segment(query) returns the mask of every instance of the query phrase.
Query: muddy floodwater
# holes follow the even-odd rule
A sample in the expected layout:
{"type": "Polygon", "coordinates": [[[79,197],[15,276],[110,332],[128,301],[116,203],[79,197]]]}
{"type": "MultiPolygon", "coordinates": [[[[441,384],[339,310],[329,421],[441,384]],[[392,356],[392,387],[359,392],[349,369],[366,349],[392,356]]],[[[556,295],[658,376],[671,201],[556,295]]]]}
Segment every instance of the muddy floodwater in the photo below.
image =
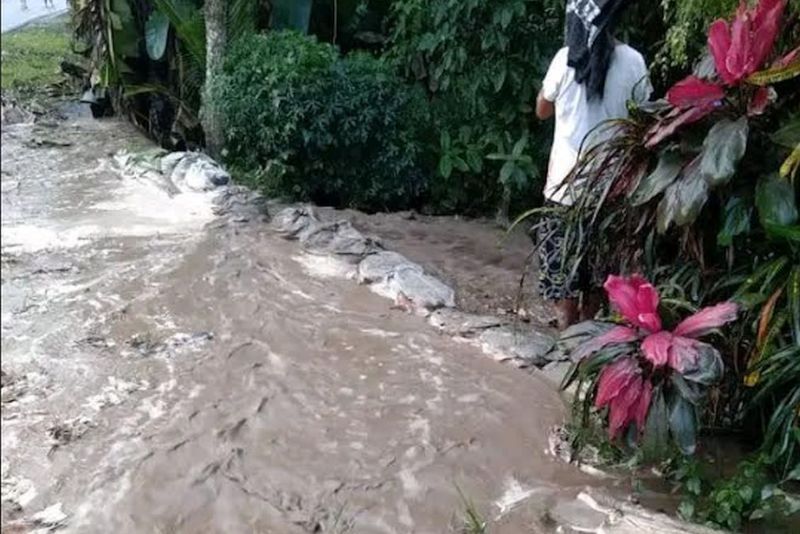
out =
{"type": "Polygon", "coordinates": [[[324,532],[388,533],[457,531],[464,507],[460,491],[492,525],[491,532],[553,532],[558,526],[547,511],[569,503],[588,486],[605,486],[603,492],[623,492],[612,484],[553,459],[547,452],[548,428],[564,420],[566,408],[553,386],[530,374],[489,360],[474,347],[433,331],[422,318],[391,309],[391,302],[348,280],[312,276],[298,245],[275,236],[266,221],[223,216],[214,206],[214,193],[173,193],[161,184],[121,173],[112,156],[121,149],[138,150],[148,145],[132,127],[119,121],[79,119],[2,127],[2,532],[59,531],[87,533],[324,532]]]}

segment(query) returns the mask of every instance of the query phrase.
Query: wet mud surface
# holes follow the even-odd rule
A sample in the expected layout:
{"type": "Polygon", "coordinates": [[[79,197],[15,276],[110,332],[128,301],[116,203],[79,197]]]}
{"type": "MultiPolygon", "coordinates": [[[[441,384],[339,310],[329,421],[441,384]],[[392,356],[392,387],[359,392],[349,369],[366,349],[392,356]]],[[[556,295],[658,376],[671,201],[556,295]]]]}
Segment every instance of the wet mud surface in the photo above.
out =
{"type": "Polygon", "coordinates": [[[456,289],[457,308],[470,313],[499,315],[528,322],[534,327],[552,334],[554,330],[548,324],[555,318],[551,309],[536,296],[537,277],[531,255],[533,245],[525,230],[529,225],[522,223],[509,233],[489,220],[471,220],[454,217],[440,217],[409,213],[366,214],[350,210],[320,209],[321,214],[351,220],[353,225],[364,233],[376,236],[386,248],[404,254],[456,289]]]}
{"type": "MultiPolygon", "coordinates": [[[[140,149],[148,145],[127,123],[81,119],[50,126],[22,124],[2,128],[2,532],[58,531],[87,533],[180,532],[458,532],[464,494],[491,524],[491,532],[553,532],[563,520],[585,520],[585,513],[565,506],[586,486],[605,486],[604,491],[624,496],[624,485],[590,476],[549,456],[547,430],[565,419],[565,406],[552,385],[530,374],[490,361],[475,347],[436,332],[420,317],[391,309],[390,302],[349,280],[308,275],[308,259],[296,244],[277,237],[263,221],[217,216],[213,193],[172,193],[162,184],[126,175],[114,166],[112,155],[120,149],[140,149]]],[[[469,253],[478,281],[482,255],[469,253]]],[[[500,269],[511,274],[517,267],[499,261],[500,269]]]]}

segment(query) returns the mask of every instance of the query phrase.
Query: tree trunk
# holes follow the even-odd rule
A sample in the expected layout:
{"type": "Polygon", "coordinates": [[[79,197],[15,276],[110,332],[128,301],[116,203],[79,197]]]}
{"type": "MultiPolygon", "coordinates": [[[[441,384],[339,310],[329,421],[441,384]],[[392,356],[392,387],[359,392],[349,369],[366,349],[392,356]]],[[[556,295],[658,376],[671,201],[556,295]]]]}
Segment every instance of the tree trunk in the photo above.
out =
{"type": "Polygon", "coordinates": [[[223,121],[219,106],[214,97],[214,88],[215,82],[221,76],[227,39],[226,26],[227,0],[205,0],[206,54],[206,74],[201,117],[203,129],[205,134],[207,152],[214,158],[218,158],[222,149],[224,141],[223,121]]]}

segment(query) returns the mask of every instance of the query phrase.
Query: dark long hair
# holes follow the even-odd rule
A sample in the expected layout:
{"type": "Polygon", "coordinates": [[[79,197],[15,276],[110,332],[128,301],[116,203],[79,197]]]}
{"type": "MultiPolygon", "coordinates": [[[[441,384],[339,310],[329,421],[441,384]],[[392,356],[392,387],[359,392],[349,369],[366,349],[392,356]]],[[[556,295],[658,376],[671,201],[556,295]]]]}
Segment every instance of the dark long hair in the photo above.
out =
{"type": "Polygon", "coordinates": [[[627,2],[623,0],[608,0],[595,20],[595,24],[599,31],[591,47],[588,46],[588,33],[581,19],[576,16],[567,16],[567,22],[566,43],[569,48],[568,64],[575,69],[575,81],[587,87],[588,99],[593,100],[603,98],[607,73],[615,46],[615,40],[613,31],[619,20],[623,8],[627,2]]]}

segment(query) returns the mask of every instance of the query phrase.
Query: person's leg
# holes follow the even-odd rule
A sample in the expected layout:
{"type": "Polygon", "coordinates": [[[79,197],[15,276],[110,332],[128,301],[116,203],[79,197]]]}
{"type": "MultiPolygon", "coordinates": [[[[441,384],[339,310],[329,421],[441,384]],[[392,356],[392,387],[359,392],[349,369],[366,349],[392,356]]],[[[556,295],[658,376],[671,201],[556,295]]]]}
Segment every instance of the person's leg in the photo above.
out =
{"type": "Polygon", "coordinates": [[[593,320],[602,307],[603,298],[602,293],[595,288],[592,287],[584,291],[580,309],[580,320],[583,321],[593,320]]]}
{"type": "Polygon", "coordinates": [[[557,328],[561,331],[582,320],[579,309],[578,298],[567,298],[555,302],[555,307],[557,311],[557,328]]]}
{"type": "Polygon", "coordinates": [[[556,314],[557,329],[562,330],[579,321],[579,305],[577,297],[577,282],[569,274],[569,264],[564,257],[564,222],[560,216],[552,215],[544,218],[539,224],[537,232],[537,243],[539,255],[539,292],[542,297],[553,304],[556,314]]]}
{"type": "Polygon", "coordinates": [[[601,256],[602,252],[595,248],[593,248],[584,259],[583,263],[580,268],[582,275],[582,287],[583,295],[580,313],[582,321],[589,320],[593,320],[602,307],[605,301],[605,294],[603,288],[608,272],[609,259],[601,256]]]}

